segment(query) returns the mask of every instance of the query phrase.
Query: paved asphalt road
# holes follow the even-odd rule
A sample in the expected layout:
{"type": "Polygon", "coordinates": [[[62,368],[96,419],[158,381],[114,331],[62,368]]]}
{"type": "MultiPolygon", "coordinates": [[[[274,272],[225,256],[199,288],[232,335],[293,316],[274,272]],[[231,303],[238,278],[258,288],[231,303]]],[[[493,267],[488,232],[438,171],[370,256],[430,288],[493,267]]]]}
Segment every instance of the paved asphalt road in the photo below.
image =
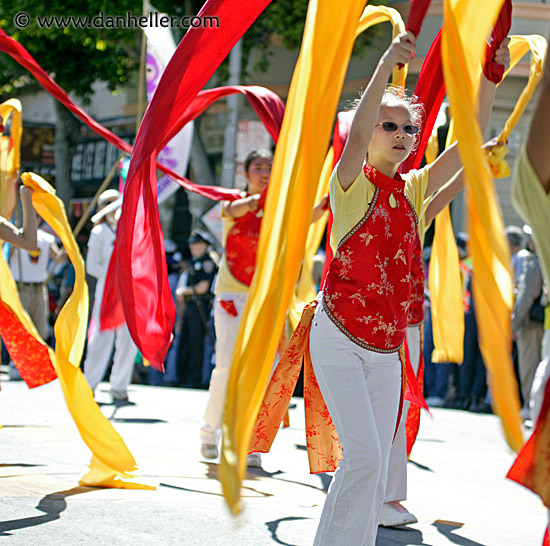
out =
{"type": "MultiPolygon", "coordinates": [[[[200,459],[198,430],[207,399],[205,391],[131,385],[131,405],[113,406],[103,383],[96,397],[105,415],[109,417],[133,453],[143,476],[160,484],[156,491],[83,488],[77,482],[91,455],[81,439],[66,408],[58,382],[30,391],[22,382],[9,382],[3,372],[0,396],[0,514],[0,546],[128,545],[303,546],[312,544],[330,475],[309,475],[303,429],[303,400],[295,399],[298,408],[291,410],[291,427],[280,432],[270,453],[264,456],[262,469],[250,469],[243,486],[244,512],[238,519],[229,516],[217,479],[218,464],[200,459]]],[[[537,496],[504,478],[514,456],[505,444],[498,419],[493,416],[434,409],[432,418],[424,413],[419,436],[409,464],[409,499],[405,505],[418,517],[420,523],[399,529],[380,529],[376,545],[485,546],[541,546],[546,514],[537,496]]]]}

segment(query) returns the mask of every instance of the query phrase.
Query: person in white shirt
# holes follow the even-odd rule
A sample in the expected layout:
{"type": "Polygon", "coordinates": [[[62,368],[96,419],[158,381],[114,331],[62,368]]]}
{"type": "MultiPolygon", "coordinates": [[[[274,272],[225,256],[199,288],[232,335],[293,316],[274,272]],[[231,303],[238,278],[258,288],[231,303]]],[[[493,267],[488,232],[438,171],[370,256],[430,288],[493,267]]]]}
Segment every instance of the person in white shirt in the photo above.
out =
{"type": "Polygon", "coordinates": [[[100,196],[97,204],[101,210],[91,219],[96,224],[90,234],[86,264],[86,272],[97,279],[92,315],[89,327],[87,351],[83,366],[84,374],[92,390],[95,390],[107,371],[114,343],[115,345],[114,360],[110,377],[111,395],[114,401],[128,401],[127,389],[133,377],[135,358],[137,354],[137,348],[131,337],[126,324],[112,330],[100,330],[100,314],[106,277],[116,236],[116,227],[118,219],[118,212],[120,205],[116,206],[115,202],[120,202],[120,193],[112,189],[104,191],[100,196]]]}
{"type": "Polygon", "coordinates": [[[9,263],[13,278],[18,285],[20,298],[23,306],[35,325],[41,337],[46,341],[50,336],[48,323],[49,317],[49,293],[47,283],[50,260],[56,260],[60,250],[56,243],[55,236],[40,228],[37,231],[37,250],[24,250],[12,247],[10,253],[9,263]]]}

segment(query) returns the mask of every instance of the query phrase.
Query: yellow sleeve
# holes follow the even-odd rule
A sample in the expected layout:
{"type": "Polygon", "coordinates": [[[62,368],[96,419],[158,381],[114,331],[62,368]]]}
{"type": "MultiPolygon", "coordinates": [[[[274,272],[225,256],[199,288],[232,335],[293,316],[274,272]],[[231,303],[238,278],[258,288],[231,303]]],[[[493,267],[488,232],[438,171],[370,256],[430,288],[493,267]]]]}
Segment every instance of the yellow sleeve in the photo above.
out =
{"type": "Polygon", "coordinates": [[[532,229],[537,250],[546,283],[550,285],[550,240],[548,236],[550,221],[550,194],[545,192],[539,179],[530,162],[524,146],[516,164],[513,178],[512,197],[514,205],[524,220],[532,229]]]}
{"type": "Polygon", "coordinates": [[[343,189],[339,181],[337,173],[338,163],[334,169],[330,181],[330,192],[331,208],[333,215],[333,224],[331,234],[331,249],[335,252],[341,239],[361,220],[366,213],[375,191],[373,184],[367,180],[362,170],[347,191],[343,189]]]}
{"type": "Polygon", "coordinates": [[[427,166],[419,170],[412,170],[402,176],[405,180],[405,192],[412,204],[416,212],[419,221],[419,225],[430,201],[430,199],[426,199],[426,192],[429,180],[429,166],[427,166]]]}

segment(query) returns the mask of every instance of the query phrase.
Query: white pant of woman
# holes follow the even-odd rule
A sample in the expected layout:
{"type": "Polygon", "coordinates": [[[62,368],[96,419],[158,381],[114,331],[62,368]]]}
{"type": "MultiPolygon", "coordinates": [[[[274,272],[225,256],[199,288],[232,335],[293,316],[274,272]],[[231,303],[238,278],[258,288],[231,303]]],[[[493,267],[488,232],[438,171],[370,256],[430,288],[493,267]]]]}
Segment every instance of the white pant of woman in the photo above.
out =
{"type": "Polygon", "coordinates": [[[133,376],[135,358],[138,350],[130,335],[127,325],[124,324],[113,330],[99,330],[99,320],[101,304],[101,300],[95,300],[92,313],[95,325],[95,329],[88,341],[86,358],[83,367],[85,376],[92,390],[95,390],[106,373],[114,343],[115,347],[114,359],[110,377],[110,386],[113,391],[126,392],[133,376]]]}
{"type": "MultiPolygon", "coordinates": [[[[533,380],[530,401],[530,410],[532,419],[535,424],[537,422],[542,406],[547,382],[550,381],[550,330],[545,330],[544,333],[542,343],[542,360],[537,368],[533,380]]],[[[550,509],[548,512],[548,528],[550,531],[550,509]]]]}
{"type": "Polygon", "coordinates": [[[542,347],[541,351],[542,355],[542,359],[537,368],[532,383],[530,399],[530,409],[533,422],[537,421],[543,401],[547,381],[550,380],[550,330],[545,330],[542,341],[542,347]]]}
{"type": "Polygon", "coordinates": [[[342,445],[343,455],[330,486],[313,546],[335,545],[356,546],[375,546],[379,514],[384,500],[390,451],[395,431],[401,388],[401,364],[397,353],[379,353],[367,350],[354,343],[332,323],[320,303],[317,308],[311,329],[310,346],[312,362],[318,383],[342,445]]]}
{"type": "MultiPolygon", "coordinates": [[[[391,450],[388,471],[388,478],[386,487],[385,502],[398,501],[406,500],[407,496],[407,465],[406,422],[410,406],[410,402],[404,400],[400,422],[391,450]]],[[[419,368],[421,351],[420,342],[420,326],[407,327],[407,343],[409,351],[410,361],[416,376],[419,368]]]]}
{"type": "Polygon", "coordinates": [[[200,430],[201,441],[203,444],[218,445],[221,437],[222,417],[225,403],[227,386],[233,355],[234,348],[248,293],[221,293],[216,296],[214,307],[214,316],[216,335],[216,364],[211,376],[209,390],[209,398],[204,417],[204,422],[200,430]],[[235,317],[230,315],[220,304],[220,300],[232,300],[238,313],[235,317]]]}

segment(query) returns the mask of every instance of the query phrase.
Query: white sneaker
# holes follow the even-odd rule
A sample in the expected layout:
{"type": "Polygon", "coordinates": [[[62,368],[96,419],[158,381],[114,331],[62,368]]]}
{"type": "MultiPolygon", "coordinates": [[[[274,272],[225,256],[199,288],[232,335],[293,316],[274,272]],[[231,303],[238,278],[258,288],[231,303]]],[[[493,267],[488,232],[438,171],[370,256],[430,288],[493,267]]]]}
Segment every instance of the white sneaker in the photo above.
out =
{"type": "Polygon", "coordinates": [[[530,418],[530,411],[528,407],[523,407],[520,411],[520,417],[523,421],[531,419],[530,418]]]}
{"type": "Polygon", "coordinates": [[[261,468],[261,454],[259,453],[252,453],[247,456],[247,467],[250,467],[261,468]]]}
{"type": "Polygon", "coordinates": [[[201,444],[201,454],[204,458],[209,459],[217,459],[219,455],[219,451],[217,445],[211,444],[201,444]]]}
{"type": "Polygon", "coordinates": [[[9,366],[9,370],[8,372],[10,381],[22,381],[22,378],[18,370],[13,362],[10,362],[9,366]]]}
{"type": "Polygon", "coordinates": [[[110,393],[113,400],[113,401],[122,402],[128,402],[129,400],[128,396],[127,391],[111,389],[110,393]]]}
{"type": "Polygon", "coordinates": [[[386,527],[394,527],[418,522],[417,518],[411,513],[398,501],[391,501],[391,502],[383,504],[379,519],[379,526],[386,527]]]}
{"type": "Polygon", "coordinates": [[[429,397],[425,399],[426,403],[429,407],[434,407],[436,408],[443,407],[445,401],[442,397],[432,396],[434,397],[429,397]]]}

